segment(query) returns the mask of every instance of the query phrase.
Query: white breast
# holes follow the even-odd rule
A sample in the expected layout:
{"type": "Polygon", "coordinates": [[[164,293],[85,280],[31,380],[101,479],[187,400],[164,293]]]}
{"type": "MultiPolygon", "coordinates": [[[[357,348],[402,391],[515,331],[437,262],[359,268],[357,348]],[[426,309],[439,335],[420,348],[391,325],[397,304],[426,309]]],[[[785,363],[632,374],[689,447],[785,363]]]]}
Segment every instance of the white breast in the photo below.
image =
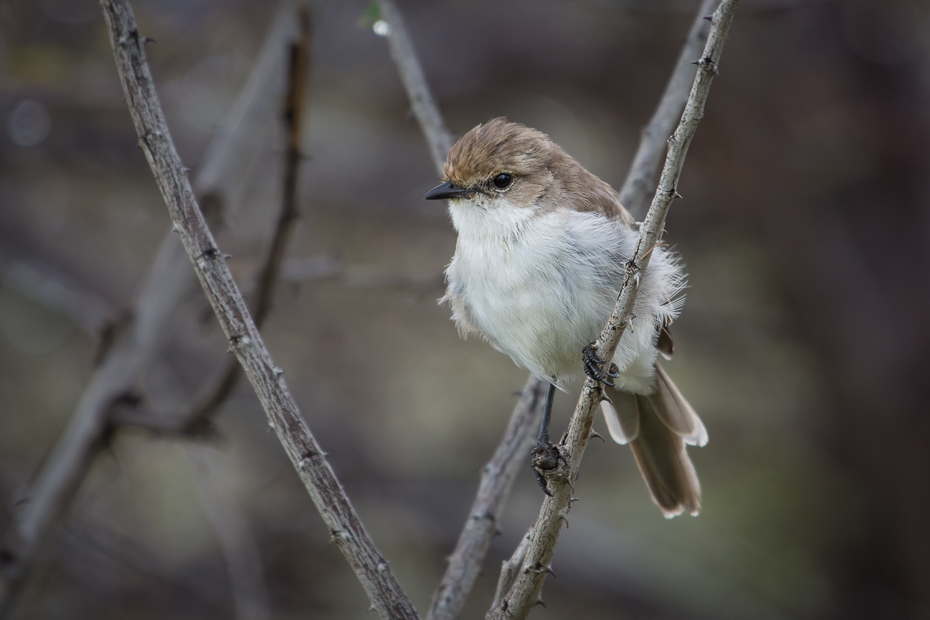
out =
{"type": "MultiPolygon", "coordinates": [[[[517,208],[498,200],[494,206],[481,206],[465,200],[451,201],[450,212],[459,236],[455,255],[446,272],[450,297],[462,296],[468,320],[498,349],[510,355],[517,364],[561,387],[582,373],[581,348],[598,337],[615,302],[625,264],[633,250],[638,235],[620,223],[595,213],[582,213],[567,209],[540,213],[531,208],[517,208]]],[[[682,286],[682,277],[674,260],[662,252],[652,258],[638,296],[632,333],[625,333],[614,360],[621,370],[620,388],[647,394],[652,391],[652,369],[655,356],[654,340],[656,320],[677,313],[677,304],[671,302],[682,286]]]]}

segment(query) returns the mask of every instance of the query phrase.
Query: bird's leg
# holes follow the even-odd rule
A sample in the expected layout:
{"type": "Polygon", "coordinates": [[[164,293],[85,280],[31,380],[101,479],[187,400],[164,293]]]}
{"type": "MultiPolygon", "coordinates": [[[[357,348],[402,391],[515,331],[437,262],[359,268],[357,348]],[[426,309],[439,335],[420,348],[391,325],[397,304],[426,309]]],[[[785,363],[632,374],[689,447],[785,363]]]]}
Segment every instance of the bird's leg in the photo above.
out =
{"type": "Polygon", "coordinates": [[[549,436],[549,428],[555,387],[551,382],[548,387],[540,430],[536,446],[531,453],[531,462],[537,482],[547,496],[551,497],[552,493],[548,489],[546,480],[542,473],[543,471],[552,470],[557,467],[559,459],[564,459],[556,446],[551,443],[549,436]]]}
{"type": "Polygon", "coordinates": [[[619,377],[619,370],[615,364],[611,363],[606,372],[601,368],[608,361],[598,358],[595,348],[595,343],[593,342],[584,347],[582,350],[583,365],[586,375],[592,379],[611,387],[615,385],[610,379],[619,377]]]}

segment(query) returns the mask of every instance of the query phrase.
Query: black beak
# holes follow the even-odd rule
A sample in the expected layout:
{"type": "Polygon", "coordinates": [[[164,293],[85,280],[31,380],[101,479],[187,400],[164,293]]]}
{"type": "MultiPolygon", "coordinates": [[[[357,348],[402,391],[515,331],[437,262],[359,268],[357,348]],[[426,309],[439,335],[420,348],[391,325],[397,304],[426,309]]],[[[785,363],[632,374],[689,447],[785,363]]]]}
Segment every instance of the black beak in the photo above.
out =
{"type": "Polygon", "coordinates": [[[461,188],[450,182],[446,182],[432,189],[423,197],[427,200],[449,199],[458,198],[475,193],[473,191],[461,188]]]}

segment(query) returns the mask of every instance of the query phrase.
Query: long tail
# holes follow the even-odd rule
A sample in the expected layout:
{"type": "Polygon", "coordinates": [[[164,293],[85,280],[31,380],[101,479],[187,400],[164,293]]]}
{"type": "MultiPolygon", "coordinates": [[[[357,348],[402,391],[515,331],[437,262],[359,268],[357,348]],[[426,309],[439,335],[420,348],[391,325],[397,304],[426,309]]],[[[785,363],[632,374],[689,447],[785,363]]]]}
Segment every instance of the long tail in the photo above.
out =
{"type": "Polygon", "coordinates": [[[667,519],[676,516],[686,510],[692,515],[698,515],[701,505],[701,489],[694,467],[686,451],[685,444],[701,446],[707,444],[707,433],[703,423],[660,366],[656,364],[657,389],[650,397],[607,388],[608,401],[601,403],[611,436],[617,443],[630,445],[639,468],[654,500],[667,519]]]}

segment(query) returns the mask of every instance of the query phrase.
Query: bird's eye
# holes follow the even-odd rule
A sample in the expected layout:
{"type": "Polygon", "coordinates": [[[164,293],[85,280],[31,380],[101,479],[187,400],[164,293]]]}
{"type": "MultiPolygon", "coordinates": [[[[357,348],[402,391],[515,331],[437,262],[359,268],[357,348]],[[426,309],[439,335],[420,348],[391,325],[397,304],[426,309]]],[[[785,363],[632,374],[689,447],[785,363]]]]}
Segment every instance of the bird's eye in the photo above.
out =
{"type": "Polygon", "coordinates": [[[502,173],[495,176],[492,182],[495,187],[501,190],[506,189],[513,183],[513,178],[511,174],[502,173]]]}

